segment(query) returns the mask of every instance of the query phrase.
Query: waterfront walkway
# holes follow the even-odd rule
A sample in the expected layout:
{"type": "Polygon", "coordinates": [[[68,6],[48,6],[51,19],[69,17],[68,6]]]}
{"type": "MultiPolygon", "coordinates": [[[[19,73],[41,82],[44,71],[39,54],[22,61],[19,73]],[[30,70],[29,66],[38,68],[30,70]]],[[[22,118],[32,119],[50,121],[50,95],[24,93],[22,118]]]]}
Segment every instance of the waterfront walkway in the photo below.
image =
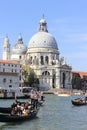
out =
{"type": "Polygon", "coordinates": [[[84,93],[80,90],[76,90],[68,89],[61,89],[53,88],[55,89],[51,89],[47,91],[43,91],[44,94],[67,94],[72,95],[74,93],[84,93]]]}

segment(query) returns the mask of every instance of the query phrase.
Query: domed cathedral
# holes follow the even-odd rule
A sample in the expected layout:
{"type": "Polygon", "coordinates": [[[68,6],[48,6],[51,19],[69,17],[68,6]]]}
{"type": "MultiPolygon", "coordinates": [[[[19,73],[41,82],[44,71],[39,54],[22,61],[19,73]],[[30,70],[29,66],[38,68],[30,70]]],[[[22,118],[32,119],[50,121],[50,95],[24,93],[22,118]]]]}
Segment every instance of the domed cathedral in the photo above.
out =
{"type": "Polygon", "coordinates": [[[19,35],[17,43],[16,43],[12,49],[11,53],[10,52],[10,46],[9,42],[8,37],[6,37],[3,46],[4,49],[3,54],[3,59],[7,59],[12,58],[10,59],[13,60],[19,61],[23,64],[27,63],[34,71],[39,79],[39,85],[40,89],[44,89],[45,90],[55,88],[70,88],[72,87],[71,82],[71,77],[72,75],[71,70],[72,70],[71,66],[67,65],[67,64],[64,58],[60,58],[59,55],[59,51],[58,47],[57,42],[53,36],[48,32],[46,20],[45,21],[44,17],[40,20],[39,24],[38,31],[35,35],[34,34],[31,38],[29,42],[28,47],[25,46],[23,42],[23,40],[21,34],[19,35]],[[10,58],[10,53],[11,55],[11,57],[10,58]],[[7,58],[6,56],[7,54],[7,58]]]}
{"type": "Polygon", "coordinates": [[[44,17],[40,20],[39,25],[38,32],[33,36],[32,37],[29,42],[28,47],[27,54],[27,61],[30,67],[33,68],[39,79],[40,84],[40,88],[48,89],[57,88],[71,88],[71,66],[68,66],[65,61],[64,58],[59,59],[59,52],[57,43],[54,37],[48,32],[46,20],[45,21],[44,17]]]}

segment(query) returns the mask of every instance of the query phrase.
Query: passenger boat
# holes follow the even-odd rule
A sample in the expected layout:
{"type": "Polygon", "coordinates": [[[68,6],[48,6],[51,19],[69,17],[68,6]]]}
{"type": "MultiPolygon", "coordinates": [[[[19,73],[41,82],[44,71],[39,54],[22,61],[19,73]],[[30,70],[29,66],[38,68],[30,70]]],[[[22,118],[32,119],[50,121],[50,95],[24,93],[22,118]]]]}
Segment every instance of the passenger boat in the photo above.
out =
{"type": "Polygon", "coordinates": [[[73,105],[78,106],[82,106],[87,104],[87,98],[84,94],[78,93],[74,93],[73,95],[72,93],[72,97],[71,101],[73,105]]]}
{"type": "MultiPolygon", "coordinates": [[[[12,109],[11,107],[0,107],[0,113],[5,113],[10,114],[12,109]]],[[[41,101],[39,101],[38,104],[39,107],[42,106],[45,100],[41,101]]],[[[21,102],[19,103],[23,103],[25,102],[21,102]]]]}
{"type": "MultiPolygon", "coordinates": [[[[0,107],[0,113],[9,113],[10,114],[12,109],[12,105],[11,107],[0,107]]],[[[24,104],[26,102],[21,102],[16,100],[17,103],[24,104]]]]}
{"type": "MultiPolygon", "coordinates": [[[[29,99],[31,97],[27,95],[25,96],[18,96],[17,99],[29,99]]],[[[16,97],[0,97],[0,99],[14,99],[16,97]]]]}
{"type": "Polygon", "coordinates": [[[79,106],[86,105],[87,103],[85,100],[77,99],[73,100],[71,100],[72,104],[76,106],[79,106]]]}
{"type": "Polygon", "coordinates": [[[34,110],[36,111],[31,112],[27,115],[20,116],[18,115],[4,114],[0,114],[0,122],[22,122],[28,120],[34,119],[36,117],[38,110],[34,110]]]}
{"type": "Polygon", "coordinates": [[[10,107],[0,107],[0,113],[11,113],[12,108],[10,107]]]}

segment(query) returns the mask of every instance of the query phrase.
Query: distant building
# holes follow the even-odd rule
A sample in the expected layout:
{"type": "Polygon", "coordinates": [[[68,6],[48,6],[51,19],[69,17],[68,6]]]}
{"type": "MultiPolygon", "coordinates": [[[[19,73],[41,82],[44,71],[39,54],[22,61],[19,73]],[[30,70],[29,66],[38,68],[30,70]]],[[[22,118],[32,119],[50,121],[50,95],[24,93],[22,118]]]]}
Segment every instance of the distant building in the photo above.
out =
{"type": "Polygon", "coordinates": [[[58,47],[57,42],[53,36],[48,32],[46,20],[45,21],[44,17],[40,20],[39,24],[38,31],[35,35],[33,35],[29,42],[28,47],[25,46],[23,42],[23,40],[21,34],[19,35],[18,40],[18,41],[14,46],[10,52],[10,45],[8,37],[6,37],[4,42],[3,45],[3,61],[4,59],[8,60],[10,58],[11,60],[20,61],[20,63],[29,65],[34,71],[39,79],[39,85],[40,89],[46,89],[44,90],[55,88],[70,88],[72,87],[71,83],[72,71],[71,73],[72,67],[67,64],[64,57],[60,58],[59,55],[60,54],[59,51],[58,47]]]}
{"type": "Polygon", "coordinates": [[[21,67],[20,63],[16,62],[17,61],[7,60],[0,60],[0,90],[3,90],[4,92],[4,96],[19,96],[20,95],[20,91],[19,87],[21,87],[21,79],[22,75],[21,71],[21,67]]]}
{"type": "Polygon", "coordinates": [[[87,90],[87,72],[73,71],[72,72],[72,88],[75,89],[81,89],[85,91],[87,90]]]}

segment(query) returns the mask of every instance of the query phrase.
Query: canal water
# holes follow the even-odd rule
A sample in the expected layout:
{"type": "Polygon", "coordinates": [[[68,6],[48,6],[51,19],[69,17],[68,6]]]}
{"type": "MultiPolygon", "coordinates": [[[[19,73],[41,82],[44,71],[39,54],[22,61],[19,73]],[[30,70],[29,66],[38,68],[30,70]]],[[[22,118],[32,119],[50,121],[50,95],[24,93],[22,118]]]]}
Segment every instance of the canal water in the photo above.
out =
{"type": "MultiPolygon", "coordinates": [[[[87,130],[87,106],[81,106],[77,107],[72,105],[71,102],[71,97],[59,97],[56,95],[49,94],[48,96],[46,93],[45,98],[46,102],[45,100],[44,106],[41,107],[37,116],[38,117],[32,120],[28,121],[27,121],[20,123],[0,123],[0,130],[87,130]]],[[[0,100],[0,106],[7,106],[11,104],[12,104],[13,100],[0,100]]]]}

